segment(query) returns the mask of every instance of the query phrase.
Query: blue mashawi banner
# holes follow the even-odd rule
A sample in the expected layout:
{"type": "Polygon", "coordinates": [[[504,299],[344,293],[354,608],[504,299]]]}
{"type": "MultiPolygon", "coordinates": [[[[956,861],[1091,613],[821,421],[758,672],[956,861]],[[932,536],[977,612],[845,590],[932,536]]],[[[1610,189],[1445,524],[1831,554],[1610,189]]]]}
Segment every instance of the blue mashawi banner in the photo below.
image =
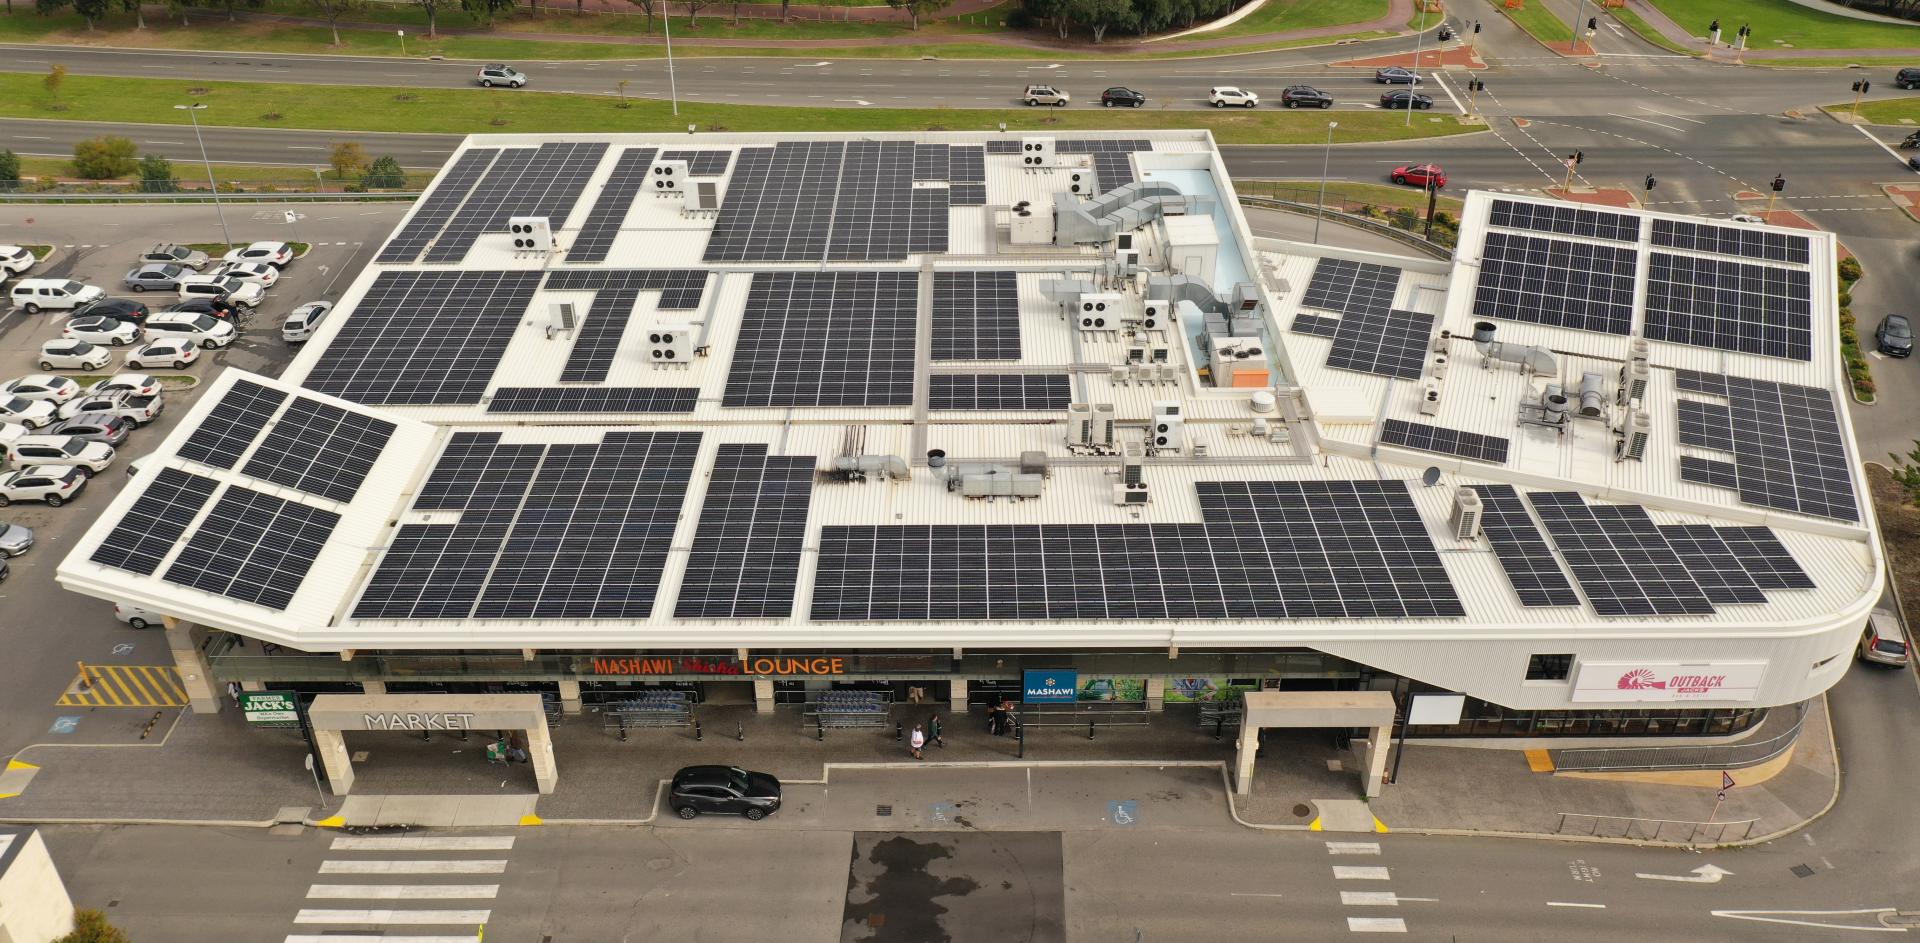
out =
{"type": "Polygon", "coordinates": [[[1025,670],[1024,674],[1023,703],[1071,703],[1076,701],[1078,694],[1078,670],[1025,670]]]}

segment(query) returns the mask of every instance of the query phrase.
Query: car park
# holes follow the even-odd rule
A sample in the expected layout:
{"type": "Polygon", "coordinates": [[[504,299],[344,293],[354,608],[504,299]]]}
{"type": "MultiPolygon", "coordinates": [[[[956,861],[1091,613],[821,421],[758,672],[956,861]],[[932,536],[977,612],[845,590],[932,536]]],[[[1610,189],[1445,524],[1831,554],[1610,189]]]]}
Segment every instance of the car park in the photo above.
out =
{"type": "Polygon", "coordinates": [[[114,607],[115,617],[137,630],[143,630],[153,626],[164,626],[164,617],[160,613],[144,609],[125,603],[116,603],[114,607]]]}
{"type": "Polygon", "coordinates": [[[17,468],[67,466],[79,467],[97,473],[110,465],[116,453],[113,447],[104,443],[67,435],[45,434],[28,434],[18,436],[4,443],[7,462],[17,468]]]}
{"type": "Polygon", "coordinates": [[[137,293],[149,290],[176,290],[181,278],[193,271],[182,266],[171,264],[147,264],[128,272],[124,278],[124,284],[137,293]]]}
{"type": "Polygon", "coordinates": [[[63,326],[62,333],[63,338],[80,340],[108,346],[123,346],[137,342],[143,337],[143,329],[136,324],[105,317],[81,317],[69,319],[63,326]]]}
{"type": "Polygon", "coordinates": [[[332,308],[332,303],[327,301],[314,301],[299,306],[291,311],[282,325],[282,339],[289,343],[301,343],[311,338],[332,308]]]}
{"type": "Polygon", "coordinates": [[[8,557],[17,557],[28,551],[35,543],[35,532],[26,526],[0,520],[0,553],[8,557]]]}
{"type": "Polygon", "coordinates": [[[1022,95],[1022,101],[1029,106],[1051,105],[1056,106],[1066,106],[1071,100],[1070,93],[1045,85],[1026,85],[1022,95]]]}
{"type": "Polygon", "coordinates": [[[279,276],[279,270],[270,264],[258,262],[223,262],[209,274],[235,277],[258,284],[264,290],[272,288],[279,276]]]}
{"type": "Polygon", "coordinates": [[[737,814],[752,820],[759,820],[778,810],[781,802],[781,787],[778,779],[766,773],[754,772],[731,766],[702,765],[682,768],[673,777],[667,802],[681,819],[691,819],[703,814],[737,814]]]}
{"type": "Polygon", "coordinates": [[[143,322],[150,313],[150,309],[144,302],[134,299],[106,297],[98,299],[81,306],[72,313],[71,317],[106,317],[138,324],[143,322]]]}
{"type": "Polygon", "coordinates": [[[477,76],[477,83],[483,87],[504,86],[515,88],[523,87],[528,81],[527,76],[510,66],[502,64],[487,64],[480,69],[477,76]]]}
{"type": "Polygon", "coordinates": [[[0,508],[21,501],[41,501],[57,508],[78,495],[88,481],[88,471],[76,466],[33,466],[21,470],[0,475],[0,508]]]}
{"type": "Polygon", "coordinates": [[[1863,632],[1857,650],[1859,660],[1893,667],[1904,667],[1910,658],[1909,644],[1900,627],[1898,617],[1889,609],[1875,608],[1870,612],[1867,626],[1863,632]]]}
{"type": "Polygon", "coordinates": [[[124,391],[140,396],[151,396],[160,393],[162,388],[160,381],[151,374],[139,373],[119,373],[97,382],[87,388],[83,395],[94,396],[124,391]]]}
{"type": "Polygon", "coordinates": [[[1146,103],[1146,95],[1125,87],[1113,87],[1103,90],[1100,103],[1105,107],[1123,106],[1128,107],[1140,107],[1146,103]]]}
{"type": "Polygon", "coordinates": [[[1395,168],[1389,175],[1390,182],[1403,185],[1409,184],[1423,187],[1445,188],[1448,178],[1439,164],[1405,164],[1395,168]]]}
{"type": "Polygon", "coordinates": [[[1234,107],[1242,107],[1251,108],[1257,106],[1259,98],[1256,93],[1237,87],[1230,86],[1210,87],[1208,101],[1215,108],[1234,107]]]}
{"type": "Polygon", "coordinates": [[[32,251],[22,246],[8,245],[0,245],[0,273],[18,275],[30,269],[37,261],[32,251]]]}
{"type": "Polygon", "coordinates": [[[165,405],[161,394],[139,395],[126,391],[117,391],[112,393],[83,395],[59,408],[58,415],[65,419],[89,413],[101,413],[119,416],[137,424],[143,425],[158,417],[165,405]]]}
{"type": "Polygon", "coordinates": [[[239,311],[230,301],[222,296],[216,296],[199,297],[179,302],[166,308],[163,313],[185,313],[206,314],[224,320],[238,319],[239,311]]]}
{"type": "Polygon", "coordinates": [[[1403,84],[1414,85],[1421,84],[1421,78],[1417,73],[1411,70],[1399,67],[1387,67],[1376,70],[1375,79],[1377,83],[1386,84],[1403,84]]]}
{"type": "Polygon", "coordinates": [[[272,265],[277,268],[283,268],[293,260],[293,249],[288,243],[275,241],[258,241],[245,246],[233,248],[223,255],[221,261],[226,263],[239,262],[257,262],[272,265]]]}
{"type": "Polygon", "coordinates": [[[32,400],[46,400],[58,406],[72,399],[82,391],[78,383],[67,377],[43,373],[29,375],[14,379],[0,385],[0,395],[10,395],[32,400]]]}
{"type": "Polygon", "coordinates": [[[105,296],[105,291],[99,287],[68,279],[20,279],[9,290],[9,297],[15,306],[30,314],[45,310],[71,310],[105,296]]]}
{"type": "Polygon", "coordinates": [[[1380,95],[1380,106],[1390,110],[1405,110],[1409,108],[1421,110],[1430,109],[1433,104],[1433,99],[1429,96],[1405,90],[1399,90],[1380,95]]]}
{"type": "Polygon", "coordinates": [[[175,338],[192,340],[198,347],[208,350],[222,348],[233,342],[237,335],[234,323],[204,315],[176,313],[163,313],[150,318],[145,326],[149,338],[155,340],[175,338]]]}
{"type": "Polygon", "coordinates": [[[49,429],[49,434],[69,436],[105,444],[117,448],[123,444],[137,425],[133,421],[104,412],[86,412],[61,421],[49,429]]]}
{"type": "Polygon", "coordinates": [[[128,369],[134,370],[158,367],[170,367],[174,369],[183,369],[199,359],[200,352],[192,340],[183,338],[165,338],[148,343],[129,353],[124,363],[128,369]]]}
{"type": "Polygon", "coordinates": [[[1335,99],[1328,93],[1311,86],[1298,85],[1290,86],[1283,90],[1281,98],[1283,105],[1290,108],[1303,107],[1316,107],[1325,109],[1333,107],[1335,99]]]}
{"type": "Polygon", "coordinates": [[[211,260],[207,253],[176,244],[162,243],[154,246],[139,255],[138,261],[143,264],[156,263],[177,265],[198,271],[211,260]]]}
{"type": "Polygon", "coordinates": [[[57,419],[57,407],[51,402],[25,399],[17,396],[3,395],[0,399],[0,422],[22,425],[29,429],[37,429],[48,425],[57,419]]]}
{"type": "Polygon", "coordinates": [[[264,291],[258,283],[231,276],[203,275],[183,278],[177,290],[182,301],[201,297],[220,298],[239,308],[250,310],[256,308],[264,298],[264,291]]]}
{"type": "Polygon", "coordinates": [[[1891,357],[1904,358],[1911,355],[1913,344],[1912,324],[1907,317],[1897,314],[1888,314],[1881,322],[1875,333],[1877,348],[1879,352],[1891,357]]]}
{"type": "Polygon", "coordinates": [[[113,355],[105,348],[86,341],[62,338],[45,342],[41,348],[38,364],[41,370],[48,371],[57,369],[76,370],[98,370],[111,361],[113,355]]]}
{"type": "Polygon", "coordinates": [[[1897,71],[1894,81],[1896,86],[1904,90],[1920,89],[1920,67],[1903,67],[1897,71]]]}

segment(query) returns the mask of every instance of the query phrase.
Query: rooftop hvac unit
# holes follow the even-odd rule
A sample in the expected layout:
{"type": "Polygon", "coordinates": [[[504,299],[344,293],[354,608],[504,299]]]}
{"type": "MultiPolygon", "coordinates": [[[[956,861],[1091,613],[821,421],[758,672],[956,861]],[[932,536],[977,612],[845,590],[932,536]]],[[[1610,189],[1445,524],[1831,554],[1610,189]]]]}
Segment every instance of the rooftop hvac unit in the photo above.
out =
{"type": "Polygon", "coordinates": [[[1439,383],[1431,379],[1424,382],[1422,386],[1419,411],[1423,415],[1431,416],[1437,415],[1441,402],[1441,387],[1439,383]]]}
{"type": "Polygon", "coordinates": [[[1650,358],[1650,343],[1645,337],[1633,337],[1630,342],[1628,361],[1646,364],[1650,358]]]}
{"type": "Polygon", "coordinates": [[[1069,191],[1084,198],[1090,198],[1100,192],[1097,185],[1095,171],[1088,169],[1075,169],[1068,176],[1069,191]]]}
{"type": "Polygon", "coordinates": [[[717,212],[720,208],[722,193],[719,182],[711,180],[698,180],[693,183],[693,200],[690,208],[695,210],[717,212]]]}
{"type": "Polygon", "coordinates": [[[1651,418],[1647,412],[1637,409],[1630,412],[1622,425],[1619,437],[1616,441],[1616,460],[1643,461],[1652,429],[1651,418]]]}
{"type": "Polygon", "coordinates": [[[1431,376],[1437,380],[1445,379],[1450,361],[1445,353],[1433,354],[1429,362],[1431,376]]]}
{"type": "Polygon", "coordinates": [[[1056,148],[1052,137],[1022,137],[1020,157],[1023,168],[1030,169],[1042,169],[1052,167],[1056,148]]]}
{"type": "Polygon", "coordinates": [[[1621,405],[1640,402],[1644,400],[1650,379],[1650,368],[1646,360],[1631,360],[1621,367],[1619,375],[1619,384],[1616,394],[1616,402],[1621,405]]]}
{"type": "Polygon", "coordinates": [[[688,165],[686,161],[670,160],[661,160],[654,163],[649,171],[648,188],[660,196],[685,196],[691,185],[688,165]]]}
{"type": "Polygon", "coordinates": [[[1604,390],[1604,376],[1597,372],[1584,372],[1581,380],[1578,414],[1583,418],[1600,418],[1603,414],[1604,390]]]}
{"type": "Polygon", "coordinates": [[[662,366],[685,365],[690,363],[694,354],[694,328],[689,325],[662,325],[647,329],[647,362],[662,366]]]}
{"type": "Polygon", "coordinates": [[[1144,478],[1144,455],[1140,446],[1131,442],[1126,444],[1122,452],[1122,467],[1121,480],[1113,485],[1114,505],[1141,505],[1149,502],[1149,493],[1144,478]]]}
{"type": "Polygon", "coordinates": [[[1149,301],[1144,305],[1142,318],[1139,323],[1141,328],[1147,330],[1160,330],[1168,328],[1171,322],[1169,303],[1165,301],[1149,301]]]}
{"type": "Polygon", "coordinates": [[[1009,239],[1015,245],[1050,245],[1054,239],[1053,218],[1050,212],[1036,210],[1032,208],[1018,208],[1009,211],[1009,239]]]}
{"type": "Polygon", "coordinates": [[[1116,407],[1111,403],[1093,404],[1092,434],[1088,444],[1101,450],[1110,451],[1114,448],[1117,419],[1116,407]]]}
{"type": "Polygon", "coordinates": [[[1116,249],[1121,250],[1129,250],[1133,248],[1133,241],[1134,237],[1132,233],[1121,233],[1116,236],[1116,249]]]}
{"type": "Polygon", "coordinates": [[[1181,404],[1176,401],[1158,401],[1153,404],[1153,417],[1149,433],[1149,443],[1154,451],[1182,451],[1185,447],[1184,421],[1181,404]]]}
{"type": "Polygon", "coordinates": [[[1092,405],[1083,403],[1070,404],[1068,411],[1068,421],[1066,433],[1066,441],[1069,446],[1090,446],[1093,438],[1093,426],[1092,405]]]}
{"type": "Polygon", "coordinates": [[[509,221],[509,232],[514,252],[527,252],[541,254],[551,253],[554,244],[549,221],[546,217],[512,217],[509,221]]]}
{"type": "Polygon", "coordinates": [[[1078,299],[1075,314],[1079,328],[1084,331],[1102,331],[1117,330],[1121,324],[1121,307],[1123,299],[1120,294],[1083,294],[1078,299]]]}
{"type": "Polygon", "coordinates": [[[1242,311],[1254,311],[1259,307],[1260,299],[1257,288],[1253,283],[1247,282],[1236,283],[1233,289],[1233,304],[1236,309],[1242,311]]]}
{"type": "Polygon", "coordinates": [[[1461,540],[1470,540],[1479,535],[1483,508],[1481,499],[1473,489],[1468,487],[1461,487],[1456,490],[1450,516],[1450,528],[1455,538],[1461,540]]]}

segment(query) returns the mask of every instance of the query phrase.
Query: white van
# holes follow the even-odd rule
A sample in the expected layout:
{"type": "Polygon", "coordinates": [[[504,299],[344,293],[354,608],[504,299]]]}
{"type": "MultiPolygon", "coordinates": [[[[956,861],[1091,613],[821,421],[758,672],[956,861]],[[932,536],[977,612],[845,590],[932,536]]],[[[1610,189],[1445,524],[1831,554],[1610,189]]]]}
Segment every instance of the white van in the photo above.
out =
{"type": "Polygon", "coordinates": [[[178,294],[183,301],[198,298],[224,298],[237,307],[252,310],[260,304],[264,297],[264,290],[256,283],[234,276],[204,275],[190,275],[181,277],[178,283],[178,294]]]}
{"type": "Polygon", "coordinates": [[[9,296],[13,304],[30,314],[45,310],[71,310],[105,296],[105,289],[68,279],[31,278],[18,280],[10,289],[9,296]]]}
{"type": "Polygon", "coordinates": [[[194,341],[197,346],[204,349],[215,349],[224,347],[233,342],[236,336],[235,328],[231,322],[196,313],[163,312],[149,316],[143,326],[150,339],[185,339],[194,341]]]}
{"type": "Polygon", "coordinates": [[[115,455],[114,448],[104,443],[67,435],[35,435],[18,435],[5,445],[7,462],[17,468],[52,465],[84,467],[91,472],[100,472],[110,465],[115,455]]]}

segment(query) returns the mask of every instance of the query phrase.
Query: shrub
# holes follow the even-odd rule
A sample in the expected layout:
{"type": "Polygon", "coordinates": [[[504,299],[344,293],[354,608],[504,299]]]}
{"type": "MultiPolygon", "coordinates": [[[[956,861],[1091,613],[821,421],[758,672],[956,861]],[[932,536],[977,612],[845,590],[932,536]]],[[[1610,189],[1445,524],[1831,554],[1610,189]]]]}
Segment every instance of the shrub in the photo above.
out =
{"type": "Polygon", "coordinates": [[[53,943],[129,943],[129,937],[121,930],[109,924],[103,912],[93,909],[80,909],[74,912],[74,929],[65,935],[56,939],[53,943]]]}
{"type": "Polygon", "coordinates": [[[1863,270],[1861,264],[1857,258],[1849,256],[1840,260],[1837,267],[1838,273],[1842,281],[1850,283],[1859,280],[1863,274],[1863,270]]]}
{"type": "Polygon", "coordinates": [[[157,154],[147,154],[139,164],[140,188],[142,192],[157,193],[176,192],[179,188],[179,183],[174,174],[173,166],[169,160],[157,154]]]}
{"type": "Polygon", "coordinates": [[[73,164],[76,175],[87,179],[100,180],[126,176],[133,173],[137,164],[135,157],[137,147],[129,138],[108,135],[81,141],[74,146],[73,164]]]}
{"type": "Polygon", "coordinates": [[[0,150],[0,185],[14,185],[20,183],[20,160],[17,154],[9,150],[0,150]]]}
{"type": "Polygon", "coordinates": [[[404,187],[406,183],[405,173],[394,157],[384,155],[374,160],[361,180],[362,187],[368,189],[384,188],[393,189],[404,187]]]}
{"type": "Polygon", "coordinates": [[[1838,303],[1841,308],[1850,308],[1852,299],[1849,291],[1843,290],[1838,294],[1838,303]]]}

